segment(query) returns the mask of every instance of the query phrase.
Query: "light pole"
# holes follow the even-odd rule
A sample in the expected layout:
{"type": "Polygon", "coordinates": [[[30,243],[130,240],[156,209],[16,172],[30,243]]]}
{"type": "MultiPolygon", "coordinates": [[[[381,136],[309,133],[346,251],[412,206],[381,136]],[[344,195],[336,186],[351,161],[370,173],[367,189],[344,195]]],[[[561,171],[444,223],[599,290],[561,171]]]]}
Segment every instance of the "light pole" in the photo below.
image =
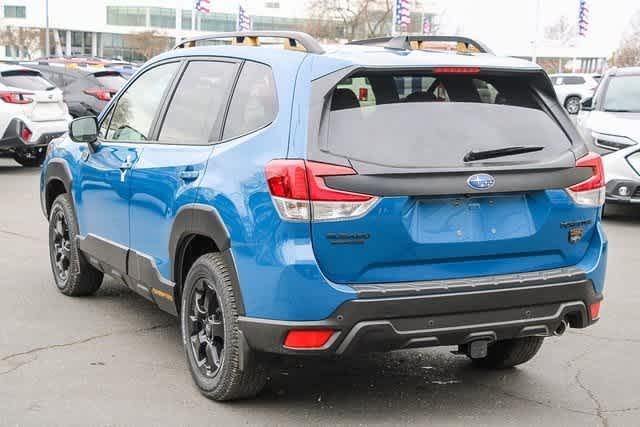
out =
{"type": "Polygon", "coordinates": [[[537,64],[538,48],[538,41],[540,30],[540,14],[541,2],[540,0],[536,0],[536,4],[535,27],[535,32],[533,42],[532,62],[537,64]]]}
{"type": "Polygon", "coordinates": [[[48,57],[50,53],[50,49],[49,28],[49,0],[45,0],[45,53],[44,57],[48,57]]]}

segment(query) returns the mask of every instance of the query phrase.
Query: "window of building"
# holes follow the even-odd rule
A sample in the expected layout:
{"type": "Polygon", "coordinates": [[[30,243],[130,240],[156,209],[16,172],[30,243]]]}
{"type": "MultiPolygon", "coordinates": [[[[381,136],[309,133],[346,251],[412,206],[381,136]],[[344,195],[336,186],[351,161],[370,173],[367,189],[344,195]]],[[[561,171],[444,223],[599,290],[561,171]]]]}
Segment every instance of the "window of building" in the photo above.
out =
{"type": "Polygon", "coordinates": [[[206,144],[210,142],[219,140],[220,131],[224,113],[237,70],[237,64],[228,62],[194,61],[189,64],[181,79],[168,109],[158,140],[172,144],[206,144]]]}
{"type": "Polygon", "coordinates": [[[149,9],[150,17],[150,26],[154,27],[165,28],[176,28],[176,9],[166,8],[152,7],[149,9]]]}
{"type": "Polygon", "coordinates": [[[192,11],[190,10],[182,10],[182,29],[185,30],[191,30],[192,28],[192,11]]]}
{"type": "Polygon", "coordinates": [[[147,71],[134,81],[120,97],[113,112],[106,139],[116,141],[145,141],[149,139],[152,125],[164,94],[180,64],[176,62],[158,66],[147,71]]]}
{"type": "Polygon", "coordinates": [[[280,8],[280,2],[278,1],[266,1],[265,4],[265,8],[269,8],[276,9],[280,8]]]}
{"type": "Polygon", "coordinates": [[[7,18],[26,18],[26,6],[21,6],[5,5],[4,8],[4,17],[7,18]]]}
{"type": "Polygon", "coordinates": [[[146,8],[140,7],[116,6],[107,6],[107,25],[132,26],[146,26],[146,8]]]}
{"type": "Polygon", "coordinates": [[[229,139],[244,135],[264,127],[272,122],[276,117],[278,105],[275,83],[271,69],[265,65],[246,61],[236,87],[230,107],[225,126],[223,139],[229,139]]]}

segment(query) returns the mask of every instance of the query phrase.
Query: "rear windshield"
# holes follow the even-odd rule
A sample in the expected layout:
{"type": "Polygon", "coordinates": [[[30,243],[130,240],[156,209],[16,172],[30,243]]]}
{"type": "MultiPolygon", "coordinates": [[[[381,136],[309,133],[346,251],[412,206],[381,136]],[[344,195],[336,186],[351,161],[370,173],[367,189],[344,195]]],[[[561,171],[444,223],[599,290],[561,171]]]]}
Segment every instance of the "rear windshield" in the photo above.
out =
{"type": "Polygon", "coordinates": [[[13,71],[6,71],[1,73],[0,81],[5,85],[11,87],[28,90],[49,90],[55,88],[54,84],[43,77],[38,71],[30,70],[15,70],[13,71]]]}
{"type": "Polygon", "coordinates": [[[127,80],[119,73],[98,73],[94,75],[94,76],[102,86],[106,88],[118,92],[116,91],[120,90],[127,80]]]}
{"type": "Polygon", "coordinates": [[[542,101],[531,86],[531,77],[514,74],[490,75],[481,74],[385,73],[356,74],[341,81],[334,90],[324,148],[331,153],[366,162],[397,167],[458,167],[464,165],[463,157],[470,152],[493,150],[516,146],[543,147],[535,152],[491,159],[490,162],[532,162],[551,159],[567,151],[572,144],[560,126],[547,112],[542,101]]]}

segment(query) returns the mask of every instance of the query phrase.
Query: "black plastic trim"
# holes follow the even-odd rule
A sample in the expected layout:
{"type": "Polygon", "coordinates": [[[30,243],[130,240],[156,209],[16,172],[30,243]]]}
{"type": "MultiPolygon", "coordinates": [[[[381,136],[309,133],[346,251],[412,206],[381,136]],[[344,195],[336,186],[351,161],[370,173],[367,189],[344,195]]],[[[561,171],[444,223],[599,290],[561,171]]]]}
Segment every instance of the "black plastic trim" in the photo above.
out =
{"type": "Polygon", "coordinates": [[[328,355],[391,350],[439,345],[461,345],[477,339],[499,340],[532,335],[549,335],[566,319],[573,328],[584,328],[595,322],[589,316],[589,305],[602,299],[602,295],[596,293],[590,280],[583,277],[569,282],[464,292],[400,297],[357,299],[345,302],[326,320],[297,322],[270,320],[243,317],[239,318],[240,327],[249,345],[254,349],[267,352],[286,354],[328,355]],[[298,328],[334,329],[340,334],[329,347],[318,350],[294,350],[283,347],[284,338],[289,330],[298,328]]]}
{"type": "Polygon", "coordinates": [[[46,204],[48,197],[47,191],[48,191],[50,182],[55,180],[59,181],[63,184],[66,193],[71,194],[72,184],[73,183],[72,174],[66,161],[60,158],[53,158],[47,163],[46,168],[44,184],[44,188],[41,194],[41,207],[47,221],[49,212],[48,212],[46,204]]]}

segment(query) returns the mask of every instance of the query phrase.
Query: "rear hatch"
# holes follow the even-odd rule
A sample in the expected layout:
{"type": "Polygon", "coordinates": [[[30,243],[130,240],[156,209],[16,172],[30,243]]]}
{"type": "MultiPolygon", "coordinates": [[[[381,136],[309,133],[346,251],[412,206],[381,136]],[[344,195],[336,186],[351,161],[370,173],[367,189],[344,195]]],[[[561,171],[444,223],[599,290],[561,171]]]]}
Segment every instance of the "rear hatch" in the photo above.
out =
{"type": "Polygon", "coordinates": [[[8,91],[19,93],[22,98],[26,100],[31,100],[30,102],[18,104],[22,112],[25,116],[35,122],[57,121],[66,119],[68,110],[64,102],[62,93],[54,84],[43,77],[39,71],[24,69],[19,69],[15,70],[11,70],[0,73],[0,82],[5,86],[8,91]]]}
{"type": "Polygon", "coordinates": [[[341,192],[373,196],[366,206],[347,218],[314,210],[311,225],[314,252],[322,271],[330,280],[340,283],[383,283],[449,279],[544,270],[574,265],[585,256],[598,217],[601,200],[600,182],[594,186],[599,158],[581,160],[576,168],[576,145],[582,145],[552,111],[559,109],[552,96],[545,96],[539,86],[552,93],[551,85],[543,74],[484,70],[473,68],[440,68],[421,71],[359,70],[341,81],[328,92],[317,130],[309,145],[308,161],[342,165],[345,169],[338,173],[319,172],[327,188],[341,192]],[[574,187],[586,181],[591,184],[574,187]]]}

